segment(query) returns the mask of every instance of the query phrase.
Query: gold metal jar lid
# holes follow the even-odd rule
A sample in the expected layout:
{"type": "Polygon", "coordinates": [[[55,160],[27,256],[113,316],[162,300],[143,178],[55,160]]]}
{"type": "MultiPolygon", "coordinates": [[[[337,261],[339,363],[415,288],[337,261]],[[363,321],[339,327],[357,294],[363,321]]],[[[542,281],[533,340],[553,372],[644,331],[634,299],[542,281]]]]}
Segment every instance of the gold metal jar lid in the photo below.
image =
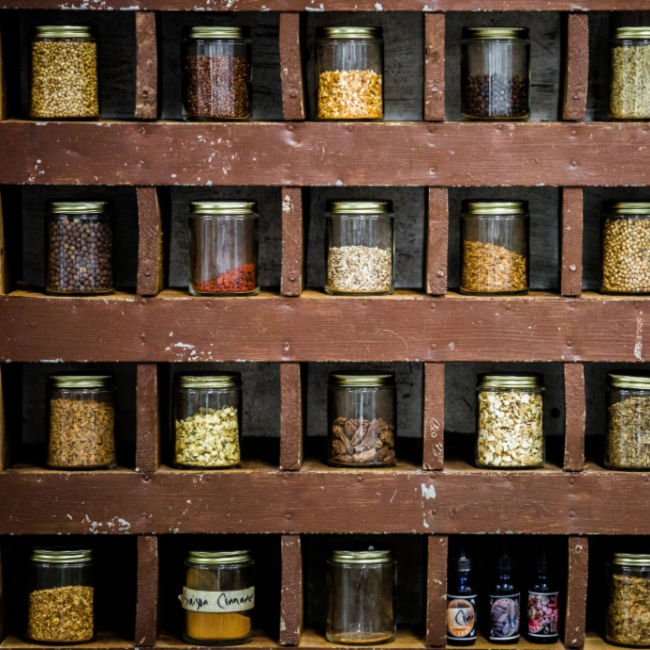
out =
{"type": "Polygon", "coordinates": [[[337,201],[333,200],[328,202],[327,207],[327,211],[333,214],[342,215],[352,215],[375,214],[391,216],[393,208],[392,201],[337,201]]]}
{"type": "Polygon", "coordinates": [[[625,388],[645,390],[650,390],[650,376],[629,375],[617,374],[608,374],[608,380],[611,387],[620,388],[625,388]]]}
{"type": "Polygon", "coordinates": [[[463,27],[463,38],[470,38],[488,40],[526,40],[529,36],[529,29],[524,27],[463,27]]]}
{"type": "Polygon", "coordinates": [[[634,39],[643,40],[650,39],[650,27],[638,26],[633,26],[629,27],[618,27],[614,35],[614,40],[636,40],[634,39]]]}
{"type": "Polygon", "coordinates": [[[330,384],[338,386],[353,387],[376,387],[392,385],[394,382],[394,376],[392,373],[376,374],[346,374],[332,373],[330,376],[330,384]]]}
{"type": "Polygon", "coordinates": [[[240,382],[240,377],[239,373],[229,373],[218,375],[181,375],[177,377],[178,386],[184,388],[230,388],[239,386],[240,382]]]}
{"type": "Polygon", "coordinates": [[[319,37],[330,39],[347,39],[351,40],[356,39],[368,40],[373,39],[378,39],[382,37],[382,31],[381,27],[363,26],[326,26],[319,29],[319,37]]]}
{"type": "Polygon", "coordinates": [[[92,36],[92,32],[90,26],[58,25],[42,25],[36,27],[36,38],[46,39],[47,38],[88,38],[92,36]]]}
{"type": "Polygon", "coordinates": [[[108,201],[52,201],[50,204],[50,212],[53,214],[104,214],[108,201]]]}
{"type": "Polygon", "coordinates": [[[192,214],[199,215],[256,215],[256,202],[250,201],[192,201],[191,206],[192,214]]]}
{"type": "Polygon", "coordinates": [[[613,565],[627,566],[650,567],[650,554],[614,553],[612,560],[613,565]]]}
{"type": "Polygon", "coordinates": [[[51,375],[49,378],[53,388],[102,388],[109,387],[111,376],[107,375],[51,375]]]}
{"type": "Polygon", "coordinates": [[[541,383],[541,379],[539,375],[509,374],[487,374],[479,376],[478,389],[495,388],[502,388],[539,389],[543,390],[541,383]]]}
{"type": "Polygon", "coordinates": [[[253,561],[249,550],[230,551],[195,551],[188,551],[187,563],[197,565],[213,565],[236,564],[253,561]]]}
{"type": "Polygon", "coordinates": [[[492,215],[496,216],[503,215],[523,215],[528,213],[528,201],[494,201],[464,200],[462,206],[462,210],[464,214],[489,216],[492,215]]]}
{"type": "Polygon", "coordinates": [[[248,36],[248,29],[240,26],[192,26],[188,33],[188,37],[192,39],[208,39],[212,38],[217,39],[236,39],[243,38],[248,36]]]}
{"type": "Polygon", "coordinates": [[[650,215],[650,202],[615,202],[607,204],[606,209],[607,210],[614,214],[627,215],[650,215]]]}
{"type": "Polygon", "coordinates": [[[331,561],[334,563],[359,564],[384,564],[392,561],[392,555],[390,550],[378,550],[370,549],[363,551],[355,551],[333,550],[331,556],[331,561]]]}
{"type": "Polygon", "coordinates": [[[87,563],[92,561],[92,551],[89,549],[54,549],[34,548],[30,559],[35,562],[44,562],[57,564],[72,563],[87,563]]]}

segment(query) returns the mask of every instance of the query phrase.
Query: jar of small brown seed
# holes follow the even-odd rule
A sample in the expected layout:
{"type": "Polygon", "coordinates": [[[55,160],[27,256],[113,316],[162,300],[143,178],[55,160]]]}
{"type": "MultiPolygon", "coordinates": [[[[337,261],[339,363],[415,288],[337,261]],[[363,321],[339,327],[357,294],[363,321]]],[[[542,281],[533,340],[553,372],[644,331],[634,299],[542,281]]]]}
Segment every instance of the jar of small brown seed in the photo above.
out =
{"type": "Polygon", "coordinates": [[[650,27],[622,27],[617,29],[611,44],[609,117],[615,119],[650,119],[650,27]]]}

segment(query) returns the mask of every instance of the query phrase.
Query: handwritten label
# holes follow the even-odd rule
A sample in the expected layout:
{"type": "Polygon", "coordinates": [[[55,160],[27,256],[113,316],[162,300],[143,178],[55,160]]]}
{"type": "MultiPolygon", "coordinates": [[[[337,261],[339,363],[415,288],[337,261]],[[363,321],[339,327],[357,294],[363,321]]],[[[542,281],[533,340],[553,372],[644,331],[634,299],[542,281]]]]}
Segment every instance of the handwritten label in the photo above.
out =
{"type": "Polygon", "coordinates": [[[457,639],[470,640],[476,639],[476,618],[475,614],[476,598],[475,594],[463,596],[456,596],[447,594],[447,638],[452,641],[457,639]]]}
{"type": "Polygon", "coordinates": [[[255,588],[251,587],[246,589],[225,591],[207,591],[190,589],[184,586],[183,593],[180,597],[183,609],[196,612],[225,613],[238,612],[253,609],[255,597],[255,588]]]}

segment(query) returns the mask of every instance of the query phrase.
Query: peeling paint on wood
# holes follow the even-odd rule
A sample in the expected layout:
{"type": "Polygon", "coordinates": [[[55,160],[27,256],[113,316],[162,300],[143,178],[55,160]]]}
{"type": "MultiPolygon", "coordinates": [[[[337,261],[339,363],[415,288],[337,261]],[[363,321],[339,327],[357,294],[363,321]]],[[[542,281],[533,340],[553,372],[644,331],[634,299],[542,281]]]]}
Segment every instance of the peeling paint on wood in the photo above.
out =
{"type": "Polygon", "coordinates": [[[567,43],[565,60],[562,119],[576,121],[581,121],[585,119],[587,104],[588,81],[589,75],[589,16],[582,14],[569,14],[567,18],[567,43]]]}
{"type": "Polygon", "coordinates": [[[564,469],[570,471],[582,471],[584,466],[585,429],[586,423],[586,401],[584,367],[582,363],[566,363],[564,367],[565,401],[565,442],[564,469]]]}
{"type": "Polygon", "coordinates": [[[568,540],[568,550],[569,558],[568,567],[566,613],[564,636],[565,645],[569,648],[582,648],[585,643],[585,634],[587,599],[587,588],[589,569],[589,543],[588,538],[571,536],[568,540]]]}

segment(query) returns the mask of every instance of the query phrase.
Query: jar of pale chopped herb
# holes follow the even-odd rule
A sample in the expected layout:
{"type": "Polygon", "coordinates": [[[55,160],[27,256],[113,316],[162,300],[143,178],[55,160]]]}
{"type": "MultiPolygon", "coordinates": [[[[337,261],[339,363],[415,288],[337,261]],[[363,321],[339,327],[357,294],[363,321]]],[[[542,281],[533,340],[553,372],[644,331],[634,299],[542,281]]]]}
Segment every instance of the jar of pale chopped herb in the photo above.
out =
{"type": "Polygon", "coordinates": [[[219,375],[183,375],[178,377],[174,399],[175,464],[184,467],[209,468],[225,468],[238,466],[241,460],[240,441],[240,378],[238,373],[219,375]]]}
{"type": "Polygon", "coordinates": [[[650,119],[650,27],[622,27],[617,29],[612,42],[611,53],[609,117],[616,119],[650,119]]]}

